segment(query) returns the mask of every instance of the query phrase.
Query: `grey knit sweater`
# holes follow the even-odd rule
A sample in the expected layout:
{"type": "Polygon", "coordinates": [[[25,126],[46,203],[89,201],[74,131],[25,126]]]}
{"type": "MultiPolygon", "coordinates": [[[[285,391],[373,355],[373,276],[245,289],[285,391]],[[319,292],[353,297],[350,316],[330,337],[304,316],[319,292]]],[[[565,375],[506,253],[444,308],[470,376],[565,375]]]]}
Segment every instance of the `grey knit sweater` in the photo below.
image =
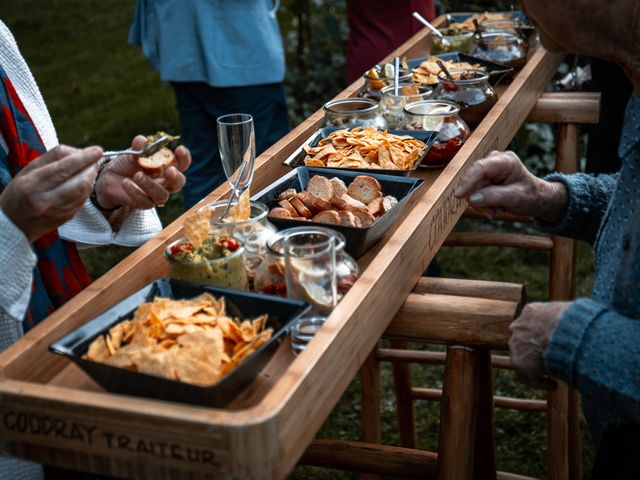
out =
{"type": "Polygon", "coordinates": [[[545,366],[552,375],[575,387],[581,392],[585,411],[595,438],[598,438],[607,425],[632,422],[640,425],[640,95],[633,95],[627,108],[619,152],[623,165],[619,174],[594,176],[585,174],[564,175],[552,174],[546,180],[563,182],[568,189],[569,199],[563,220],[557,225],[537,223],[545,231],[584,240],[594,245],[595,261],[595,275],[592,296],[575,300],[562,316],[545,354],[545,366]]]}

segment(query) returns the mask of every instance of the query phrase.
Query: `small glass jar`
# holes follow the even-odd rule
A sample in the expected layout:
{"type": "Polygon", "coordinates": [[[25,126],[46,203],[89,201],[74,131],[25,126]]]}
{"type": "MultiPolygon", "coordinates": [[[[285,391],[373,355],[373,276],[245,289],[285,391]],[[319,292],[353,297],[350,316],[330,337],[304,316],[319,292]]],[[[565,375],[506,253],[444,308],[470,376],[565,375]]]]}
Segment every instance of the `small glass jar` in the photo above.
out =
{"type": "Polygon", "coordinates": [[[260,264],[267,255],[267,243],[277,232],[277,228],[268,221],[267,217],[269,210],[266,205],[258,202],[250,202],[250,219],[245,221],[233,222],[220,222],[218,221],[227,204],[227,200],[221,200],[201,207],[200,209],[207,208],[211,210],[211,233],[223,232],[238,239],[243,245],[245,250],[244,261],[250,283],[252,283],[256,270],[260,264]]]}
{"type": "Polygon", "coordinates": [[[432,41],[431,54],[434,55],[452,52],[455,52],[467,54],[473,50],[474,46],[474,40],[473,42],[474,32],[467,30],[462,30],[450,28],[438,29],[444,35],[441,37],[433,34],[431,35],[432,41]]]}
{"type": "Polygon", "coordinates": [[[450,81],[442,71],[439,75],[439,83],[434,94],[437,99],[448,100],[457,103],[460,108],[460,115],[467,124],[474,126],[481,122],[482,120],[497,101],[497,94],[489,82],[489,74],[481,70],[470,69],[451,71],[450,73],[454,80],[450,81]]]}
{"type": "MultiPolygon", "coordinates": [[[[254,288],[256,292],[271,295],[287,297],[284,261],[283,240],[286,235],[298,231],[304,231],[308,227],[297,227],[281,231],[273,236],[267,243],[268,255],[256,271],[254,282],[254,288]]],[[[344,236],[340,233],[332,230],[313,226],[314,230],[319,229],[326,230],[335,235],[337,288],[338,300],[349,290],[359,275],[359,268],[355,260],[344,249],[346,242],[344,236]]]]}
{"type": "MultiPolygon", "coordinates": [[[[363,75],[364,81],[364,85],[359,89],[358,94],[359,97],[371,99],[376,101],[380,101],[381,91],[382,89],[387,86],[393,85],[394,79],[393,72],[393,66],[389,64],[386,65],[378,64],[363,75]],[[384,72],[389,68],[387,67],[392,67],[388,72],[384,72]]],[[[400,67],[399,76],[399,82],[404,83],[412,83],[412,72],[410,68],[406,68],[400,67]]]]}
{"type": "Polygon", "coordinates": [[[242,245],[236,250],[229,255],[219,258],[197,262],[186,259],[177,258],[172,252],[177,245],[189,243],[188,238],[184,237],[173,242],[166,247],[165,252],[165,257],[169,264],[169,269],[168,273],[169,277],[182,280],[198,282],[223,288],[228,288],[240,290],[248,290],[248,281],[243,259],[245,251],[242,245]]]}
{"type": "Polygon", "coordinates": [[[427,99],[433,95],[433,89],[426,85],[420,85],[412,83],[403,83],[398,85],[398,95],[393,94],[395,90],[394,86],[384,87],[381,91],[380,110],[387,123],[389,129],[400,129],[405,122],[404,107],[406,104],[427,99]]]}
{"type": "Polygon", "coordinates": [[[364,127],[368,126],[383,130],[387,128],[387,124],[380,112],[378,102],[370,99],[360,98],[347,98],[329,101],[323,107],[325,115],[321,127],[330,127],[345,128],[364,127]]]}
{"type": "Polygon", "coordinates": [[[441,167],[447,164],[462,147],[471,133],[469,127],[459,115],[460,108],[456,103],[445,100],[427,100],[416,102],[406,105],[404,110],[407,120],[406,128],[412,130],[437,131],[438,135],[433,144],[422,161],[421,166],[428,167],[441,167]]]}
{"type": "Polygon", "coordinates": [[[495,63],[511,67],[517,70],[525,66],[527,51],[524,40],[516,34],[505,32],[488,32],[482,34],[482,41],[476,36],[476,46],[472,53],[472,56],[495,63]]]}

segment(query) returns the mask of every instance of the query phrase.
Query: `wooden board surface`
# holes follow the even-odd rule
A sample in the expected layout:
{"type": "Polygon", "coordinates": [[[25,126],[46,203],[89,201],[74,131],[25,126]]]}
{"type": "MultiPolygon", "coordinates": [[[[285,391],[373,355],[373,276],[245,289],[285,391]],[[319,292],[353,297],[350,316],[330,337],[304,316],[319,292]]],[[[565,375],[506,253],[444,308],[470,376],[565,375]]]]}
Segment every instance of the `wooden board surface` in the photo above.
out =
{"type": "MultiPolygon", "coordinates": [[[[418,171],[426,184],[416,192],[403,218],[361,261],[362,275],[329,318],[312,343],[297,357],[284,345],[253,385],[227,409],[211,409],[105,393],[68,361],[46,352],[49,344],[166,272],[162,251],[166,242],[180,235],[182,219],[177,220],[0,355],[0,447],[4,452],[51,464],[127,478],[201,478],[213,474],[241,478],[284,478],[308,445],[467,206],[452,193],[465,169],[476,159],[495,149],[505,148],[534,105],[562,59],[541,49],[535,52],[452,162],[445,169],[418,171]]],[[[257,159],[253,189],[260,190],[289,170],[280,164],[315,130],[322,117],[318,111],[257,159]]],[[[426,53],[428,34],[422,30],[396,52],[411,57],[426,53]]],[[[206,201],[214,201],[229,192],[225,184],[209,195],[206,201]]],[[[358,80],[337,97],[353,96],[360,84],[358,80]]]]}

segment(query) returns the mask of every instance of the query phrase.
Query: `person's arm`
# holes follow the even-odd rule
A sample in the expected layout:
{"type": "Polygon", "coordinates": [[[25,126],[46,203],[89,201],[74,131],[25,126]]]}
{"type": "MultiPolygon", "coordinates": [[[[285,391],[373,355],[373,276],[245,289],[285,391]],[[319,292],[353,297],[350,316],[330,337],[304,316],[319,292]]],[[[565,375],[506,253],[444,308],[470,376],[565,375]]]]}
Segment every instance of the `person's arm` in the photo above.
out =
{"type": "Polygon", "coordinates": [[[0,351],[2,351],[21,337],[23,333],[22,322],[29,303],[33,276],[33,270],[36,264],[36,257],[26,236],[0,209],[0,243],[4,246],[0,251],[0,263],[4,273],[0,277],[0,351]]]}
{"type": "Polygon", "coordinates": [[[573,238],[593,244],[595,240],[614,188],[617,181],[617,174],[595,175],[578,173],[572,174],[563,174],[555,173],[548,176],[543,180],[564,184],[567,191],[567,201],[561,221],[550,223],[536,218],[535,225],[544,232],[573,238]]]}
{"type": "Polygon", "coordinates": [[[583,298],[572,302],[562,315],[545,353],[545,367],[550,374],[564,381],[582,392],[596,392],[597,397],[611,401],[618,412],[640,423],[640,320],[625,316],[590,299],[583,298]]]}

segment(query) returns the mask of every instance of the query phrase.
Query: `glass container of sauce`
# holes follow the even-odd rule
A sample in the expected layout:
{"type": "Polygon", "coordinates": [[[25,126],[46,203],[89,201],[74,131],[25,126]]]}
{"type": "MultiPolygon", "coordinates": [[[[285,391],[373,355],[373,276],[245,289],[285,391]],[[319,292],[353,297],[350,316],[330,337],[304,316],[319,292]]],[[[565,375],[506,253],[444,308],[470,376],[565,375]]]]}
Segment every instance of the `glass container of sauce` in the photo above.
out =
{"type": "Polygon", "coordinates": [[[517,70],[523,67],[526,62],[527,49],[525,41],[517,34],[503,31],[497,32],[488,32],[482,34],[482,41],[476,36],[476,45],[471,55],[480,59],[511,67],[517,70]]]}
{"type": "Polygon", "coordinates": [[[457,52],[467,54],[473,50],[474,46],[474,34],[472,31],[453,28],[444,28],[438,30],[444,35],[441,37],[431,34],[432,40],[431,54],[434,55],[452,52],[457,52]]]}
{"type": "Polygon", "coordinates": [[[218,221],[227,204],[227,200],[222,200],[200,207],[211,209],[211,233],[223,233],[228,236],[232,236],[240,241],[244,248],[244,262],[250,283],[252,282],[259,265],[267,255],[267,241],[277,233],[276,227],[268,221],[267,217],[269,209],[263,203],[250,201],[250,219],[243,221],[226,221],[231,219],[227,217],[223,222],[218,221]]]}
{"type": "Polygon", "coordinates": [[[497,101],[497,94],[489,82],[489,74],[481,70],[469,69],[465,70],[450,71],[453,81],[449,80],[442,71],[439,75],[439,82],[435,92],[435,98],[454,102],[458,104],[460,108],[460,115],[467,124],[474,126],[481,122],[485,116],[497,101]]]}
{"type": "Polygon", "coordinates": [[[248,281],[243,259],[245,250],[236,239],[222,235],[212,235],[199,247],[194,247],[187,238],[182,238],[168,245],[165,250],[165,257],[169,264],[169,277],[184,280],[198,282],[219,287],[241,290],[248,290],[248,281]]]}
{"type": "Polygon", "coordinates": [[[469,127],[459,115],[460,108],[456,103],[445,100],[426,100],[405,105],[406,129],[413,130],[438,131],[438,136],[425,157],[422,161],[421,166],[428,167],[442,167],[450,161],[462,147],[471,133],[469,127]]]}

